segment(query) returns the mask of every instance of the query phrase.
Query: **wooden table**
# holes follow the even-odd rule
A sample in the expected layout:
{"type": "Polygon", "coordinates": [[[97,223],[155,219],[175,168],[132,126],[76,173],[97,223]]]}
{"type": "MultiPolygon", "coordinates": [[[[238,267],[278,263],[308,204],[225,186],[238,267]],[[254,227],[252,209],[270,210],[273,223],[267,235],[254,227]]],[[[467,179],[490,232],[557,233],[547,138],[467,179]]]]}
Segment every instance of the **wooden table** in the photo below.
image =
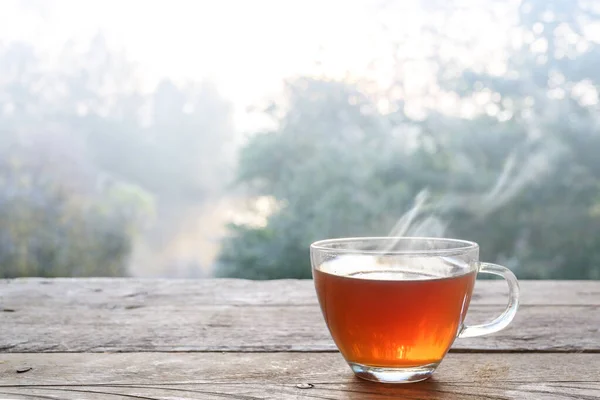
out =
{"type": "MultiPolygon", "coordinates": [[[[432,379],[422,383],[406,385],[382,385],[356,379],[333,345],[322,319],[311,281],[176,280],[94,279],[19,279],[0,281],[0,399],[386,399],[600,399],[600,282],[526,281],[521,283],[522,305],[512,325],[502,332],[486,337],[458,340],[432,379]]],[[[506,302],[504,281],[479,281],[467,322],[481,322],[494,316],[503,309],[506,302]]]]}

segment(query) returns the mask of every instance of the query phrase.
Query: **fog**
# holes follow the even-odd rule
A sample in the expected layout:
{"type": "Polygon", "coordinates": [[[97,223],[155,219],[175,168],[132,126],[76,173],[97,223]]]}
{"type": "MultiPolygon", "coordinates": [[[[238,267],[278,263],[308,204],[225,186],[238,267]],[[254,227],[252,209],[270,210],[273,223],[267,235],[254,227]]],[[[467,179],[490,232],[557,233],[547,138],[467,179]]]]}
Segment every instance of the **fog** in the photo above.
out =
{"type": "Polygon", "coordinates": [[[475,241],[482,237],[492,261],[504,262],[527,276],[600,278],[589,238],[597,211],[598,164],[592,150],[598,141],[598,73],[592,67],[599,57],[600,23],[585,0],[568,5],[530,0],[505,2],[361,1],[146,1],[7,0],[0,3],[0,262],[3,276],[96,276],[185,277],[230,276],[255,278],[307,277],[309,242],[334,236],[403,235],[457,236],[475,241]],[[560,272],[571,252],[590,255],[576,267],[560,272]],[[578,213],[549,228],[549,219],[570,208],[578,213]],[[564,231],[573,238],[569,244],[541,232],[564,231]]]}

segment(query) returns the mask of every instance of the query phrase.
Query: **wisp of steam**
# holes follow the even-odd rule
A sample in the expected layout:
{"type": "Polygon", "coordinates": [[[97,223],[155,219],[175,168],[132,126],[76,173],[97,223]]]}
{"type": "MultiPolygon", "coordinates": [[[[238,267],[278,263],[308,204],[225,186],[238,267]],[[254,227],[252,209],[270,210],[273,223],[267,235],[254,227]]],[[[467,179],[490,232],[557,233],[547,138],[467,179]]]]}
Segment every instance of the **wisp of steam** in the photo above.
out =
{"type": "MultiPolygon", "coordinates": [[[[448,227],[447,213],[460,211],[478,218],[482,218],[497,210],[512,200],[525,188],[544,178],[551,172],[565,148],[555,141],[537,142],[526,143],[514,149],[504,162],[502,171],[490,189],[482,193],[449,193],[434,201],[431,197],[429,190],[424,189],[416,196],[413,206],[398,221],[389,234],[390,237],[443,237],[448,227]]],[[[398,241],[389,241],[380,250],[384,252],[393,250],[398,241]]]]}

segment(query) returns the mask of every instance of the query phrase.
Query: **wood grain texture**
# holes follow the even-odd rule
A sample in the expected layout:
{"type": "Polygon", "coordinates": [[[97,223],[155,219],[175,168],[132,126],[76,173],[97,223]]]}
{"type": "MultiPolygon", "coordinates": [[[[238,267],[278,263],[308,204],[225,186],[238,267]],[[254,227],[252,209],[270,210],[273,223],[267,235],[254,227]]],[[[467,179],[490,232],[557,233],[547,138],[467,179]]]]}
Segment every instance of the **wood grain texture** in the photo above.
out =
{"type": "MultiPolygon", "coordinates": [[[[104,399],[379,399],[600,399],[600,282],[522,282],[522,306],[514,322],[508,329],[489,337],[458,340],[432,379],[423,383],[399,386],[374,384],[356,379],[335,349],[324,325],[311,281],[283,281],[205,280],[201,281],[102,279],[19,279],[0,281],[0,399],[104,399]]],[[[485,321],[501,311],[506,301],[504,282],[478,282],[468,321],[485,321]]]]}
{"type": "MultiPolygon", "coordinates": [[[[238,280],[173,281],[167,280],[59,279],[55,280],[19,279],[0,282],[0,322],[0,352],[99,352],[176,351],[335,351],[319,310],[311,281],[279,281],[261,282],[238,280]]],[[[502,332],[487,337],[457,340],[451,351],[555,351],[600,352],[600,282],[567,283],[531,281],[522,283],[523,304],[511,326],[502,332]],[[540,294],[544,292],[549,304],[544,304],[540,294]]],[[[501,282],[478,281],[479,292],[469,311],[467,322],[482,322],[496,316],[504,307],[501,282]]]]}
{"type": "MultiPolygon", "coordinates": [[[[54,305],[68,305],[85,298],[86,303],[100,305],[121,305],[124,299],[133,304],[137,298],[151,303],[156,306],[166,305],[170,306],[227,305],[310,305],[317,304],[314,288],[311,280],[288,280],[254,281],[238,279],[220,279],[190,280],[168,279],[102,278],[58,278],[52,279],[30,278],[0,280],[0,306],[24,304],[30,306],[51,299],[54,305]]],[[[600,305],[600,281],[521,281],[521,305],[600,305]]],[[[503,281],[480,281],[475,286],[474,300],[477,304],[494,305],[505,305],[507,300],[507,286],[503,281]]]]}
{"type": "Polygon", "coordinates": [[[416,399],[600,399],[600,354],[449,354],[431,380],[411,385],[384,385],[367,382],[355,378],[338,353],[150,353],[106,354],[90,354],[0,354],[0,398],[21,399],[113,399],[117,398],[168,399],[362,399],[384,399],[393,398],[416,399]],[[15,373],[24,366],[33,368],[25,373],[15,373]]]}

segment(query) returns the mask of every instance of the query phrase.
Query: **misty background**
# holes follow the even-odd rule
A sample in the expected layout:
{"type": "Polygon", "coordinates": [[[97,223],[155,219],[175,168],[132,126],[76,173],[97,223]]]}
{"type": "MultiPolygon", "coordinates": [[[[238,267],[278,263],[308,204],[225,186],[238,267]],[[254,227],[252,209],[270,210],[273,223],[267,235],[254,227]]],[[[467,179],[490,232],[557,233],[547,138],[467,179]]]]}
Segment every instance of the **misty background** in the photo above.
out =
{"type": "Polygon", "coordinates": [[[483,260],[507,265],[522,279],[600,279],[600,2],[580,0],[326,1],[223,0],[219,1],[4,0],[0,2],[0,277],[44,276],[237,277],[255,279],[310,278],[309,244],[315,240],[344,236],[383,236],[389,234],[449,236],[480,242],[483,260]]]}

